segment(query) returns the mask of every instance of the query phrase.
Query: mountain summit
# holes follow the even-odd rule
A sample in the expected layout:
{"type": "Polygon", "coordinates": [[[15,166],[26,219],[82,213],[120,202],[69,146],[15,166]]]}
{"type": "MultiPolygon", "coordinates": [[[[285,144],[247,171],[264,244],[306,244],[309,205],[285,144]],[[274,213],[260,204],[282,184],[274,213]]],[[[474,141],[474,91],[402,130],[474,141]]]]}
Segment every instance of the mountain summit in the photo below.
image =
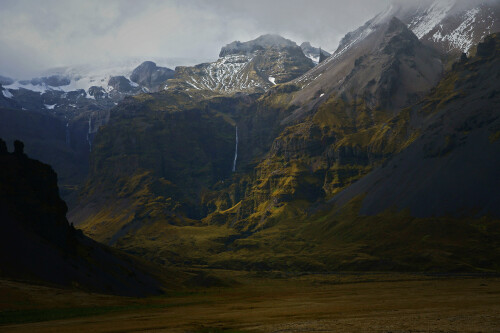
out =
{"type": "Polygon", "coordinates": [[[335,53],[310,71],[294,81],[301,89],[293,95],[293,103],[301,107],[291,116],[290,120],[308,113],[322,103],[331,96],[338,96],[349,105],[361,99],[368,110],[373,110],[378,107],[387,112],[395,112],[415,101],[429,91],[438,81],[441,75],[443,67],[439,54],[432,49],[422,44],[417,37],[405,24],[395,17],[379,22],[374,20],[352,33],[346,35],[338,49],[335,53]]]}
{"type": "Polygon", "coordinates": [[[273,34],[265,34],[267,35],[262,35],[255,39],[250,41],[245,42],[235,41],[223,47],[219,53],[219,57],[223,57],[227,55],[238,54],[242,54],[249,55],[257,51],[272,48],[280,49],[288,47],[295,47],[298,45],[296,43],[283,37],[279,35],[273,34]]]}
{"type": "Polygon", "coordinates": [[[167,82],[166,90],[203,91],[210,93],[221,93],[225,94],[237,92],[264,92],[277,83],[287,82],[303,74],[313,67],[314,63],[305,56],[301,48],[295,43],[278,35],[265,35],[244,43],[236,41],[227,45],[221,49],[219,58],[216,62],[200,64],[192,67],[176,67],[175,79],[167,82]]]}

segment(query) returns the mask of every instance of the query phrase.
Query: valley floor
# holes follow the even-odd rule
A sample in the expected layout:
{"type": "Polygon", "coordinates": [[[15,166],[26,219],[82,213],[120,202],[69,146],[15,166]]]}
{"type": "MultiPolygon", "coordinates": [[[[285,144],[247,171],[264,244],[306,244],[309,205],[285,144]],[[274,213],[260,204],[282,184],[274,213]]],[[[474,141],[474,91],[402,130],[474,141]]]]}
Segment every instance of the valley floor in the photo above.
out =
{"type": "Polygon", "coordinates": [[[458,276],[436,277],[418,275],[382,274],[344,274],[289,276],[279,273],[262,276],[251,273],[220,271],[213,273],[232,282],[231,287],[216,287],[171,293],[161,297],[138,299],[92,294],[30,285],[4,280],[0,281],[0,331],[17,332],[172,332],[337,332],[500,332],[500,277],[472,277],[458,276]]]}

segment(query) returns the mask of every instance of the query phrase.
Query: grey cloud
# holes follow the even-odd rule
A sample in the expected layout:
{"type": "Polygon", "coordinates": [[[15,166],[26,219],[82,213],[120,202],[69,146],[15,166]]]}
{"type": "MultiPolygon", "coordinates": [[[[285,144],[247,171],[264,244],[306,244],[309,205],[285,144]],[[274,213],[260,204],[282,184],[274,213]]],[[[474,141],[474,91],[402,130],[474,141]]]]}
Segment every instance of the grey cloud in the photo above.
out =
{"type": "Polygon", "coordinates": [[[299,43],[306,41],[330,51],[334,50],[344,34],[358,27],[388,5],[391,0],[255,0],[251,1],[219,0],[124,1],[116,0],[99,1],[95,0],[85,1],[51,0],[43,1],[13,0],[2,0],[0,15],[0,74],[18,77],[26,77],[50,67],[107,61],[126,57],[157,58],[195,58],[210,61],[216,58],[221,47],[235,40],[245,41],[266,33],[278,33],[299,43]]]}

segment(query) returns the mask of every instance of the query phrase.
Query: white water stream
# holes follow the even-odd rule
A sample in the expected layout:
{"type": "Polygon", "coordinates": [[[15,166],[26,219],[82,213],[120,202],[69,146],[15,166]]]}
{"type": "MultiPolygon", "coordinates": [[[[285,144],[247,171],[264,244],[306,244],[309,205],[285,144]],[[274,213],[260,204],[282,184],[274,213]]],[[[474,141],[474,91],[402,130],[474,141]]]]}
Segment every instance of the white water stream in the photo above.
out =
{"type": "Polygon", "coordinates": [[[92,149],[91,134],[92,126],[91,119],[92,121],[91,116],[89,116],[89,120],[88,125],[89,123],[89,129],[87,135],[87,140],[89,144],[89,150],[91,153],[92,149]]]}
{"type": "Polygon", "coordinates": [[[236,125],[236,142],[235,153],[233,165],[232,172],[234,172],[236,171],[236,167],[238,151],[238,128],[236,125]]]}

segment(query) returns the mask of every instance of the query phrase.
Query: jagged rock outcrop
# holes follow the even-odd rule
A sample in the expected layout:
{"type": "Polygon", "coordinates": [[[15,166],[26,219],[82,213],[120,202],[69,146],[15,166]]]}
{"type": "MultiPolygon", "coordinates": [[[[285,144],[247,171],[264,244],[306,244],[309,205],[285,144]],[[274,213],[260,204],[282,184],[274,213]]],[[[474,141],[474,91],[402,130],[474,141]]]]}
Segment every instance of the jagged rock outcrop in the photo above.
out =
{"type": "Polygon", "coordinates": [[[108,84],[111,87],[121,93],[130,93],[135,90],[136,87],[137,89],[137,85],[132,84],[131,81],[123,76],[114,76],[109,79],[108,84]]]}
{"type": "Polygon", "coordinates": [[[263,35],[253,40],[245,42],[235,41],[223,47],[222,48],[219,54],[219,57],[223,57],[229,55],[233,55],[237,54],[244,55],[250,55],[258,51],[263,51],[269,48],[276,48],[278,49],[292,47],[297,47],[296,43],[290,40],[284,38],[278,35],[269,34],[263,35]]]}
{"type": "Polygon", "coordinates": [[[161,86],[165,81],[174,77],[174,71],[168,68],[164,67],[158,67],[154,62],[150,61],[146,61],[134,69],[130,77],[130,80],[142,86],[147,87],[149,91],[156,91],[162,88],[161,86]]]}
{"type": "Polygon", "coordinates": [[[317,64],[323,61],[331,55],[331,54],[320,48],[313,47],[309,42],[303,42],[300,46],[306,56],[312,60],[315,64],[317,64]]]}

